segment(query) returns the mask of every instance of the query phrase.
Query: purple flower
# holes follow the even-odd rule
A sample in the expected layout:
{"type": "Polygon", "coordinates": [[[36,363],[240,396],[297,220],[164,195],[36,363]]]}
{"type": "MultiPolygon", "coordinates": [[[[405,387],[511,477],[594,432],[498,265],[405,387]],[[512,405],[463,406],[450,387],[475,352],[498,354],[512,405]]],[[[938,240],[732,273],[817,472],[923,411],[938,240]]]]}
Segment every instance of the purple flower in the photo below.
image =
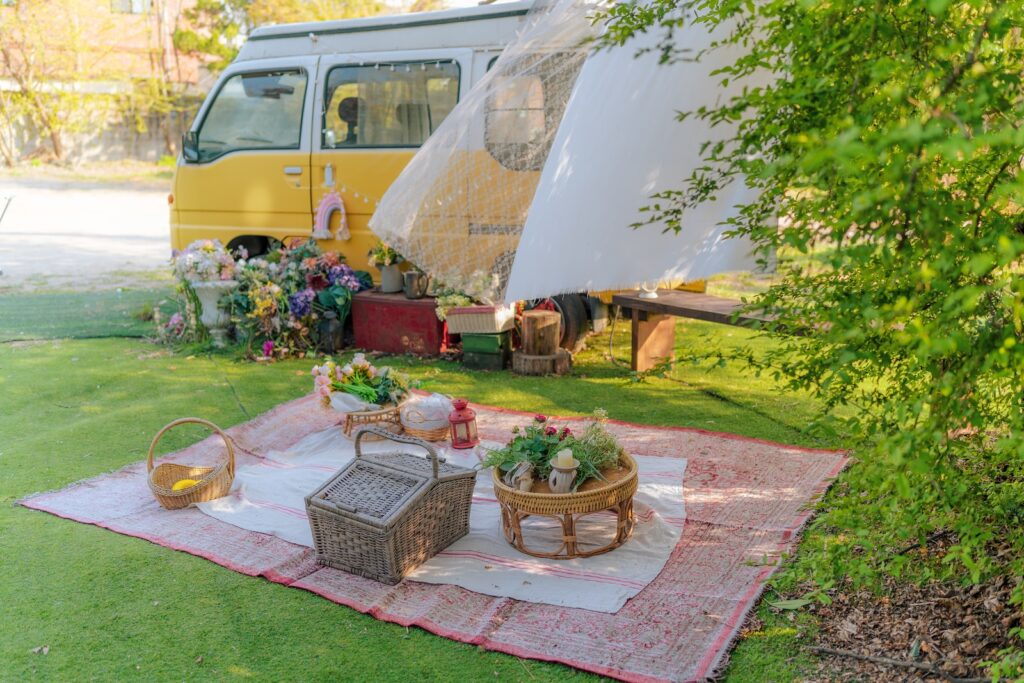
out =
{"type": "Polygon", "coordinates": [[[290,312],[296,317],[300,318],[308,315],[311,311],[312,303],[316,295],[315,291],[311,288],[307,288],[296,293],[288,298],[290,312]]]}
{"type": "Polygon", "coordinates": [[[272,356],[274,349],[274,342],[271,340],[266,340],[262,346],[263,356],[268,357],[272,356]]]}
{"type": "Polygon", "coordinates": [[[360,287],[360,283],[352,268],[345,264],[340,264],[331,267],[328,273],[328,279],[331,285],[339,285],[347,288],[351,290],[358,290],[360,287]]]}

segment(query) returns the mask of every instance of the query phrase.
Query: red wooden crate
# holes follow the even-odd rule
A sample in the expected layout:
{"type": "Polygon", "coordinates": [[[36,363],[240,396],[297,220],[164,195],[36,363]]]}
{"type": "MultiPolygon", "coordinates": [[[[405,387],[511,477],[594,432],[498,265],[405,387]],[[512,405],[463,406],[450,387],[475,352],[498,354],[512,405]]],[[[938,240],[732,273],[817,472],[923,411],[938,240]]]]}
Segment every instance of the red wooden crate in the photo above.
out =
{"type": "Polygon", "coordinates": [[[411,353],[421,355],[440,355],[444,338],[443,323],[436,318],[434,298],[408,299],[402,294],[383,294],[375,290],[357,293],[353,298],[352,317],[356,346],[363,349],[392,353],[411,353]]]}

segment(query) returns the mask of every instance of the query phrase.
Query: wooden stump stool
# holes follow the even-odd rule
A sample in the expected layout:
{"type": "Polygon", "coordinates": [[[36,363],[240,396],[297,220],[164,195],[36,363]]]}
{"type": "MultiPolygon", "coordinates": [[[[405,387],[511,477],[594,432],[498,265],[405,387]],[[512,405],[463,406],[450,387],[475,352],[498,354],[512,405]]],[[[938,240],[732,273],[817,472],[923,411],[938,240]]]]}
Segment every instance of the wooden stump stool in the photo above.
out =
{"type": "Polygon", "coordinates": [[[524,313],[522,317],[522,348],[513,354],[512,369],[514,373],[524,375],[564,374],[571,369],[571,353],[558,347],[561,337],[561,315],[555,311],[539,310],[532,310],[524,313]]]}

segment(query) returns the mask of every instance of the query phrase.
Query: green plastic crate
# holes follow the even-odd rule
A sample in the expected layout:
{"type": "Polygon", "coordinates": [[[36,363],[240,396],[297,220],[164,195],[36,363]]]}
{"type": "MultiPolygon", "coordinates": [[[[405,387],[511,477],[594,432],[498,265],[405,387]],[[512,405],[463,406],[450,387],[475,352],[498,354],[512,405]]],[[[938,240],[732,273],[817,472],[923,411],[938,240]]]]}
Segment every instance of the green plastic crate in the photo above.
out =
{"type": "Polygon", "coordinates": [[[509,365],[511,357],[511,353],[483,353],[469,352],[463,351],[463,363],[466,368],[477,370],[483,370],[498,371],[503,370],[509,365]]]}
{"type": "Polygon", "coordinates": [[[466,353],[481,353],[486,354],[511,353],[511,336],[509,332],[494,334],[475,334],[465,333],[461,335],[463,352],[466,353]]]}

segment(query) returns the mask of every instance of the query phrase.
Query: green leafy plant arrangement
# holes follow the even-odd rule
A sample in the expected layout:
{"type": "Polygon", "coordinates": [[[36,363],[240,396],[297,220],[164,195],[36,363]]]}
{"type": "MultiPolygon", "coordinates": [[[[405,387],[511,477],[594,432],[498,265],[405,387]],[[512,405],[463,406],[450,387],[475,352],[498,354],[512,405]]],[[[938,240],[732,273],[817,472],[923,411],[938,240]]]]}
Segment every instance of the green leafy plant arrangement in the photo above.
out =
{"type": "MultiPolygon", "coordinates": [[[[737,182],[756,190],[727,223],[734,233],[752,239],[766,260],[777,250],[780,267],[770,287],[750,304],[774,317],[768,327],[787,330],[766,353],[751,347],[715,360],[749,361],[754,371],[776,377],[784,387],[814,397],[824,409],[817,426],[826,436],[839,434],[858,456],[814,526],[827,540],[800,552],[795,569],[818,580],[821,595],[849,580],[856,586],[881,586],[884,573],[920,581],[939,579],[974,584],[1004,574],[1017,584],[1010,602],[1019,616],[1024,594],[1024,376],[1024,176],[1021,172],[1024,53],[1024,3],[999,1],[893,0],[888,2],[769,0],[763,2],[655,0],[647,4],[618,2],[608,10],[605,41],[622,45],[641,32],[658,31],[658,51],[665,64],[696,58],[679,28],[718,30],[710,52],[729,51],[716,74],[737,93],[710,107],[680,112],[680,120],[701,120],[709,129],[702,163],[679,187],[652,197],[639,228],[679,232],[694,208],[737,182]],[[939,533],[955,540],[921,556],[902,549],[925,549],[939,533]],[[748,76],[771,73],[768,82],[747,85],[748,76]]],[[[1021,640],[987,671],[992,680],[1024,679],[1024,629],[1007,629],[1021,640]]]]}
{"type": "Polygon", "coordinates": [[[513,427],[513,437],[503,448],[491,450],[481,464],[484,468],[495,467],[502,472],[509,472],[521,462],[528,462],[533,465],[535,476],[545,480],[551,473],[550,461],[558,452],[568,448],[580,464],[572,488],[573,492],[590,479],[604,479],[602,472],[618,463],[621,447],[614,436],[605,427],[607,414],[601,409],[594,411],[592,421],[577,435],[566,425],[560,429],[550,422],[547,416],[538,413],[532,422],[524,427],[513,427]]]}

